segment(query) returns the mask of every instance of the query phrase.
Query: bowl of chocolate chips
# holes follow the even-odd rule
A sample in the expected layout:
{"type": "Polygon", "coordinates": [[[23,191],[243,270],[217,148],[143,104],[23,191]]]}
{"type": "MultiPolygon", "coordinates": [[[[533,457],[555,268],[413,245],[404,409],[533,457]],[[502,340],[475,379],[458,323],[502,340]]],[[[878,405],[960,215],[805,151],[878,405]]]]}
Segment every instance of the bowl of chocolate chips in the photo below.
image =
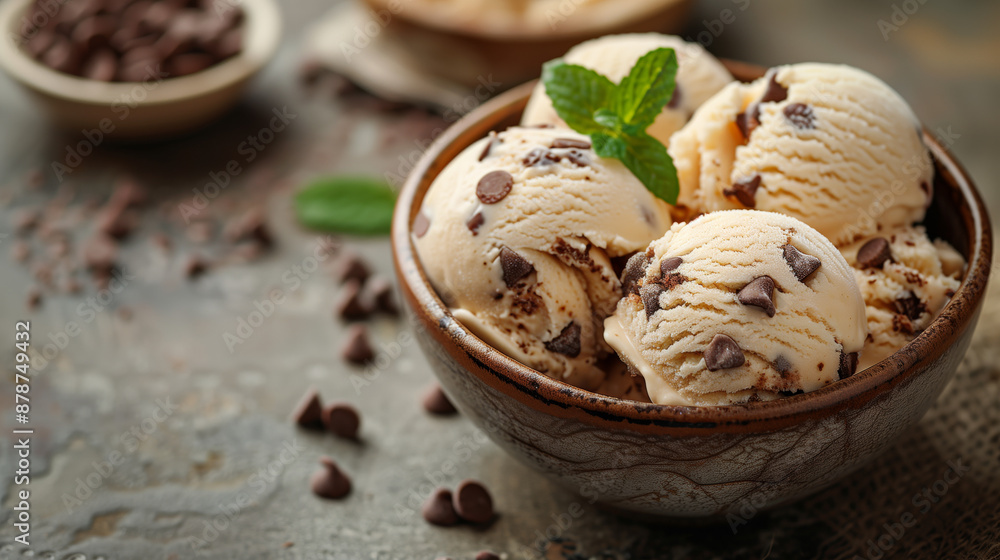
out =
{"type": "Polygon", "coordinates": [[[197,130],[233,106],[251,78],[271,59],[278,45],[281,25],[278,8],[272,0],[10,0],[0,5],[0,25],[8,38],[0,43],[0,66],[21,85],[56,125],[112,141],[156,140],[197,130]]]}

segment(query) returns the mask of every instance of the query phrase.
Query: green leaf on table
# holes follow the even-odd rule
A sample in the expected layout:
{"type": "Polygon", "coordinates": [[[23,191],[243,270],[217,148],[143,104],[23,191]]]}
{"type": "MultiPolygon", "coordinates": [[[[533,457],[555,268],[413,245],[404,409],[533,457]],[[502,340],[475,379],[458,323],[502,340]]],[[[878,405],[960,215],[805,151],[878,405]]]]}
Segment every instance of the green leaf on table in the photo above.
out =
{"type": "Polygon", "coordinates": [[[639,127],[643,132],[654,121],[673,96],[675,85],[675,78],[678,67],[676,55],[673,49],[661,48],[649,52],[641,57],[632,68],[627,76],[621,80],[615,91],[613,110],[617,113],[624,124],[639,127]]]}
{"type": "Polygon", "coordinates": [[[362,177],[331,177],[317,180],[295,195],[295,209],[299,222],[308,228],[341,233],[364,235],[389,234],[396,195],[392,188],[380,180],[362,177]]]}

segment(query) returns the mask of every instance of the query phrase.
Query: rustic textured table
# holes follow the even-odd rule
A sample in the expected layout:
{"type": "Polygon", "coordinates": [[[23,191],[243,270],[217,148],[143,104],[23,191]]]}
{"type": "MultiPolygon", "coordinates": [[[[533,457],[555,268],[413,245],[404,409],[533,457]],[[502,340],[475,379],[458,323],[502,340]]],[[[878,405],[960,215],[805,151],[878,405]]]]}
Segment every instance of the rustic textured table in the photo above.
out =
{"type": "MultiPolygon", "coordinates": [[[[236,558],[470,558],[482,548],[504,553],[510,558],[960,558],[1000,558],[1000,329],[1000,300],[993,291],[966,361],[936,407],[887,454],[839,485],[792,507],[757,516],[748,503],[748,523],[739,527],[675,528],[640,525],[605,514],[506,456],[462,417],[433,418],[421,410],[418,395],[433,379],[403,320],[381,318],[369,323],[377,349],[387,356],[365,382],[336,356],[345,328],[331,313],[337,290],[326,265],[312,259],[325,238],[298,229],[291,218],[290,195],[305,179],[324,174],[402,172],[444,121],[418,110],[387,110],[361,98],[307,92],[296,80],[301,32],[330,6],[311,0],[284,1],[286,44],[241,106],[212,127],[188,138],[151,146],[123,147],[102,142],[59,178],[51,163],[64,162],[82,137],[52,130],[13,82],[0,78],[0,287],[0,332],[13,343],[15,320],[30,320],[37,351],[52,343],[47,359],[37,361],[31,384],[30,549],[14,542],[18,459],[13,440],[0,448],[3,501],[0,558],[93,559],[236,558]],[[101,202],[124,176],[149,188],[154,199],[137,232],[122,245],[120,289],[102,291],[87,282],[79,295],[46,290],[39,308],[28,311],[24,297],[40,272],[6,258],[17,239],[13,224],[20,209],[55,202],[66,216],[87,216],[88,205],[101,202]],[[216,218],[252,205],[264,205],[276,239],[276,249],[253,263],[222,262],[222,245],[191,238],[180,209],[225,173],[231,159],[241,168],[197,216],[216,218]],[[432,487],[468,477],[480,478],[492,488],[500,517],[486,529],[429,527],[419,516],[419,503],[432,487]],[[363,414],[362,438],[356,443],[295,429],[287,415],[310,384],[328,398],[352,401],[363,414]],[[311,494],[306,481],[323,454],[335,457],[354,479],[354,493],[345,501],[322,501],[311,494]],[[914,497],[936,484],[955,463],[963,474],[924,508],[914,497]],[[192,281],[184,278],[185,257],[195,252],[220,263],[192,281]],[[287,295],[262,321],[251,320],[275,288],[287,295]],[[274,110],[288,114],[285,129],[265,134],[274,110]],[[168,232],[174,249],[166,253],[154,243],[156,232],[168,232]],[[909,511],[918,524],[899,532],[894,524],[909,511]],[[270,140],[248,150],[248,135],[270,140]]],[[[700,3],[688,32],[718,54],[767,65],[802,60],[837,61],[864,67],[891,83],[968,168],[992,208],[1000,211],[1000,168],[996,161],[1000,89],[1000,4],[988,2],[759,2],[755,0],[714,0],[700,3]]],[[[2,343],[2,430],[15,430],[12,344],[2,343]]],[[[382,276],[392,276],[388,241],[345,239],[344,244],[365,255],[382,276]]],[[[93,224],[66,218],[74,248],[93,224]]]]}

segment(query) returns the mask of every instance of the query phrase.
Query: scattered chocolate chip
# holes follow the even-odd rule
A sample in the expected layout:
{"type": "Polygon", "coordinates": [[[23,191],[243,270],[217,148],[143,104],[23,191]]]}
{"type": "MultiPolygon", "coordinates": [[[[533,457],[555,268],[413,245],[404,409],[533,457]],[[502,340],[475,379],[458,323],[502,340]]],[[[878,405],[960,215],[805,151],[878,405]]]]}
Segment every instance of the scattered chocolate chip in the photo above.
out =
{"type": "Polygon", "coordinates": [[[815,114],[810,106],[800,103],[792,103],[784,106],[783,113],[788,120],[798,129],[815,129],[815,114]]]}
{"type": "Polygon", "coordinates": [[[639,293],[638,281],[644,277],[649,260],[645,253],[639,252],[630,257],[621,276],[621,280],[623,295],[627,296],[634,293],[639,293]]]}
{"type": "Polygon", "coordinates": [[[663,288],[668,291],[681,284],[688,279],[679,273],[674,272],[661,277],[659,281],[663,288]]]}
{"type": "Polygon", "coordinates": [[[427,232],[430,226],[430,221],[422,212],[418,212],[413,222],[412,231],[417,238],[423,237],[427,232]]]}
{"type": "Polygon", "coordinates": [[[813,256],[804,254],[795,247],[789,244],[782,246],[784,259],[791,269],[798,280],[803,282],[820,267],[821,261],[817,258],[813,256]]]}
{"type": "Polygon", "coordinates": [[[499,143],[497,139],[496,132],[492,131],[489,134],[489,140],[486,144],[483,150],[478,159],[480,161],[482,161],[489,157],[495,145],[499,143]]]}
{"type": "Polygon", "coordinates": [[[354,407],[345,403],[332,403],[323,408],[321,414],[322,423],[325,428],[336,436],[347,439],[357,439],[358,430],[360,425],[360,416],[354,407]]]}
{"type": "Polygon", "coordinates": [[[363,365],[374,359],[374,352],[369,342],[367,328],[363,325],[358,324],[353,326],[349,329],[343,345],[341,354],[343,359],[351,363],[359,365],[363,365]]]}
{"type": "Polygon", "coordinates": [[[640,297],[643,303],[646,313],[647,319],[651,317],[654,313],[660,309],[659,296],[667,289],[662,283],[651,282],[639,288],[640,297]]]}
{"type": "Polygon", "coordinates": [[[571,321],[556,337],[544,343],[547,350],[574,358],[580,354],[581,350],[581,328],[575,321],[571,321]]]}
{"type": "Polygon", "coordinates": [[[468,220],[466,225],[473,235],[477,235],[480,228],[484,222],[484,217],[481,211],[477,212],[468,220]]]}
{"type": "Polygon", "coordinates": [[[767,72],[768,82],[767,87],[760,100],[761,103],[768,102],[779,102],[785,100],[788,94],[788,89],[777,81],[776,77],[778,69],[772,68],[767,72]]]}
{"type": "Polygon", "coordinates": [[[709,371],[716,371],[722,369],[728,369],[742,366],[745,362],[745,357],[743,352],[735,341],[729,336],[722,334],[716,334],[703,354],[705,360],[706,366],[709,371]]]}
{"type": "Polygon", "coordinates": [[[780,373],[783,377],[791,372],[792,368],[791,364],[784,355],[779,355],[773,363],[774,369],[780,373]]]}
{"type": "Polygon", "coordinates": [[[552,142],[551,149],[566,149],[573,148],[583,150],[589,150],[592,146],[589,141],[569,138],[557,138],[552,142]]]}
{"type": "Polygon", "coordinates": [[[84,63],[81,72],[82,77],[93,80],[109,82],[113,80],[118,71],[118,59],[113,50],[109,48],[101,48],[89,56],[84,63]]]}
{"type": "Polygon", "coordinates": [[[363,284],[371,274],[369,268],[362,258],[353,252],[348,252],[343,255],[337,264],[334,271],[334,279],[341,283],[345,283],[353,280],[363,284]]]}
{"type": "Polygon", "coordinates": [[[371,313],[371,309],[363,300],[361,290],[361,283],[356,280],[350,280],[345,285],[335,307],[338,316],[345,320],[351,321],[356,320],[362,320],[368,317],[371,313]]]}
{"type": "Polygon", "coordinates": [[[740,203],[749,208],[754,208],[756,204],[755,198],[755,194],[761,184],[761,176],[756,173],[753,177],[747,180],[734,182],[732,187],[723,191],[724,196],[735,197],[740,203]]]}
{"type": "Polygon", "coordinates": [[[495,553],[491,551],[481,551],[475,556],[475,560],[500,560],[500,556],[495,553]]]}
{"type": "Polygon", "coordinates": [[[889,242],[884,238],[878,237],[868,241],[858,250],[857,257],[857,263],[862,269],[875,268],[881,268],[886,261],[891,260],[892,256],[889,242]]]}
{"type": "Polygon", "coordinates": [[[105,273],[110,274],[111,270],[114,268],[118,253],[118,245],[113,239],[105,235],[95,235],[83,246],[83,259],[89,269],[96,272],[105,273]]]}
{"type": "Polygon", "coordinates": [[[33,286],[27,291],[25,303],[28,310],[35,310],[41,306],[43,299],[42,290],[37,286],[33,286]]]}
{"type": "Polygon", "coordinates": [[[421,513],[424,519],[429,523],[440,526],[451,526],[455,525],[460,521],[453,502],[453,495],[451,491],[445,488],[438,488],[429,496],[422,506],[421,513]]]}
{"type": "Polygon", "coordinates": [[[187,260],[184,267],[184,273],[186,277],[190,279],[198,277],[207,272],[210,267],[210,261],[199,255],[191,255],[187,260]]]}
{"type": "Polygon", "coordinates": [[[745,140],[749,139],[751,134],[759,125],[760,108],[758,103],[751,103],[744,112],[739,113],[736,118],[736,124],[739,129],[741,134],[745,140]]]}
{"type": "Polygon", "coordinates": [[[493,519],[494,515],[493,505],[491,496],[487,489],[479,482],[472,480],[464,480],[458,486],[453,496],[453,506],[458,515],[463,519],[469,522],[479,524],[487,523],[493,519]]]}
{"type": "Polygon", "coordinates": [[[577,167],[586,167],[590,165],[590,158],[583,152],[577,149],[571,149],[562,155],[562,157],[569,161],[577,167]]]}
{"type": "Polygon", "coordinates": [[[97,218],[97,230],[109,236],[120,240],[125,238],[129,235],[138,227],[139,221],[139,216],[133,211],[122,206],[116,205],[109,205],[103,209],[97,218]]]}
{"type": "Polygon", "coordinates": [[[323,424],[322,419],[322,405],[318,391],[314,389],[310,389],[303,397],[297,405],[292,415],[292,417],[296,424],[305,428],[315,429],[322,428],[323,424]]]}
{"type": "Polygon", "coordinates": [[[776,311],[773,299],[773,294],[775,287],[775,283],[771,277],[767,276],[761,276],[751,281],[740,290],[737,295],[737,299],[741,304],[760,308],[770,317],[774,316],[776,311]]]}
{"type": "Polygon", "coordinates": [[[504,281],[507,287],[513,287],[521,280],[535,270],[533,265],[523,257],[516,252],[507,247],[503,247],[500,252],[500,262],[504,281]]]}
{"type": "Polygon", "coordinates": [[[895,308],[898,313],[903,315],[912,320],[917,320],[921,315],[927,311],[926,306],[918,296],[911,291],[907,295],[898,299],[893,302],[895,308]]]}
{"type": "Polygon", "coordinates": [[[23,233],[36,228],[40,221],[41,214],[39,210],[35,209],[22,209],[15,213],[12,222],[14,230],[19,233],[23,233]]]}
{"type": "Polygon", "coordinates": [[[546,148],[533,148],[522,160],[523,165],[527,167],[542,166],[548,166],[559,161],[559,158],[550,153],[546,148]]]}
{"type": "Polygon", "coordinates": [[[480,180],[477,185],[476,193],[479,200],[484,204],[494,204],[499,202],[507,196],[513,187],[513,178],[507,171],[497,170],[486,174],[480,180]]]}
{"type": "Polygon", "coordinates": [[[240,216],[230,221],[226,226],[224,231],[224,235],[227,240],[232,243],[236,243],[244,241],[251,241],[265,247],[270,247],[273,243],[273,238],[267,224],[263,211],[259,209],[251,209],[240,216]]]}
{"type": "Polygon", "coordinates": [[[422,400],[422,405],[427,412],[438,415],[452,415],[457,413],[457,409],[453,405],[438,384],[433,384],[424,394],[422,400]]]}
{"type": "Polygon", "coordinates": [[[375,277],[368,280],[365,285],[365,290],[369,296],[371,302],[369,306],[372,310],[390,315],[398,315],[399,311],[394,298],[394,293],[392,283],[385,279],[380,277],[375,277]]]}
{"type": "Polygon", "coordinates": [[[858,365],[859,357],[857,352],[849,353],[845,353],[842,348],[840,356],[840,360],[838,374],[839,379],[845,379],[852,376],[856,371],[858,365]]]}
{"type": "MultiPolygon", "coordinates": [[[[929,200],[933,197],[933,192],[931,184],[923,180],[920,184],[921,189],[925,194],[927,199],[929,200]]],[[[922,140],[922,135],[921,138],[922,140]]]]}
{"type": "Polygon", "coordinates": [[[682,264],[683,260],[681,257],[668,257],[670,258],[663,259],[660,264],[660,269],[661,277],[665,277],[678,268],[682,264]]]}
{"type": "Polygon", "coordinates": [[[323,498],[330,499],[339,499],[344,497],[351,492],[351,482],[347,475],[343,472],[334,460],[328,457],[322,457],[319,462],[324,466],[312,475],[310,481],[310,486],[313,493],[323,498]]]}
{"type": "Polygon", "coordinates": [[[675,109],[679,107],[682,101],[682,95],[680,85],[675,83],[674,91],[673,92],[671,98],[667,104],[667,107],[671,109],[675,109]]]}

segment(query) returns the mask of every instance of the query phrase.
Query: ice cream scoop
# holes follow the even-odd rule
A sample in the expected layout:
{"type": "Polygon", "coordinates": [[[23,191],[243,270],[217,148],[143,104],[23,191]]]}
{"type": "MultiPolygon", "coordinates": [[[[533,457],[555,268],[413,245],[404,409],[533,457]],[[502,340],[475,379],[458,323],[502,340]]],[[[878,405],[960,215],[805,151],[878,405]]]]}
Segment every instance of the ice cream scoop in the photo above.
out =
{"type": "Polygon", "coordinates": [[[939,313],[959,286],[966,260],[944,240],[931,241],[923,227],[908,226],[857,242],[842,249],[843,255],[852,267],[865,304],[870,337],[860,355],[860,368],[867,368],[892,354],[924,330],[939,313]]]}
{"type": "MultiPolygon", "coordinates": [[[[676,36],[649,33],[612,35],[584,42],[572,48],[563,58],[566,63],[580,65],[600,73],[615,83],[620,82],[643,55],[658,48],[672,48],[676,52],[678,63],[674,96],[646,132],[666,145],[670,137],[684,125],[699,106],[734,79],[720,62],[699,44],[687,42],[676,36]]],[[[563,127],[567,126],[556,113],[542,83],[534,89],[522,118],[522,125],[548,124],[563,127]]]]}
{"type": "Polygon", "coordinates": [[[885,83],[864,71],[841,65],[809,63],[772,68],[766,76],[750,84],[731,83],[700,107],[687,125],[672,137],[668,148],[677,169],[680,186],[679,204],[697,213],[742,208],[779,212],[800,219],[831,239],[837,246],[920,221],[930,200],[933,169],[916,117],[903,99],[885,83]]]}
{"type": "Polygon", "coordinates": [[[622,290],[611,260],[642,249],[665,232],[671,223],[667,205],[653,196],[619,161],[602,159],[593,152],[589,138],[566,129],[514,127],[476,142],[448,164],[430,187],[413,227],[418,255],[433,286],[458,319],[482,339],[513,358],[552,377],[592,390],[605,379],[599,360],[612,352],[603,341],[603,320],[613,312],[622,290]]]}
{"type": "Polygon", "coordinates": [[[629,367],[644,377],[650,399],[655,403],[673,405],[721,405],[778,398],[783,395],[815,390],[853,374],[866,337],[865,306],[851,269],[837,248],[818,231],[794,218],[774,213],[745,210],[712,212],[686,224],[675,224],[669,232],[629,260],[621,279],[626,294],[605,324],[605,338],[629,367]]]}

